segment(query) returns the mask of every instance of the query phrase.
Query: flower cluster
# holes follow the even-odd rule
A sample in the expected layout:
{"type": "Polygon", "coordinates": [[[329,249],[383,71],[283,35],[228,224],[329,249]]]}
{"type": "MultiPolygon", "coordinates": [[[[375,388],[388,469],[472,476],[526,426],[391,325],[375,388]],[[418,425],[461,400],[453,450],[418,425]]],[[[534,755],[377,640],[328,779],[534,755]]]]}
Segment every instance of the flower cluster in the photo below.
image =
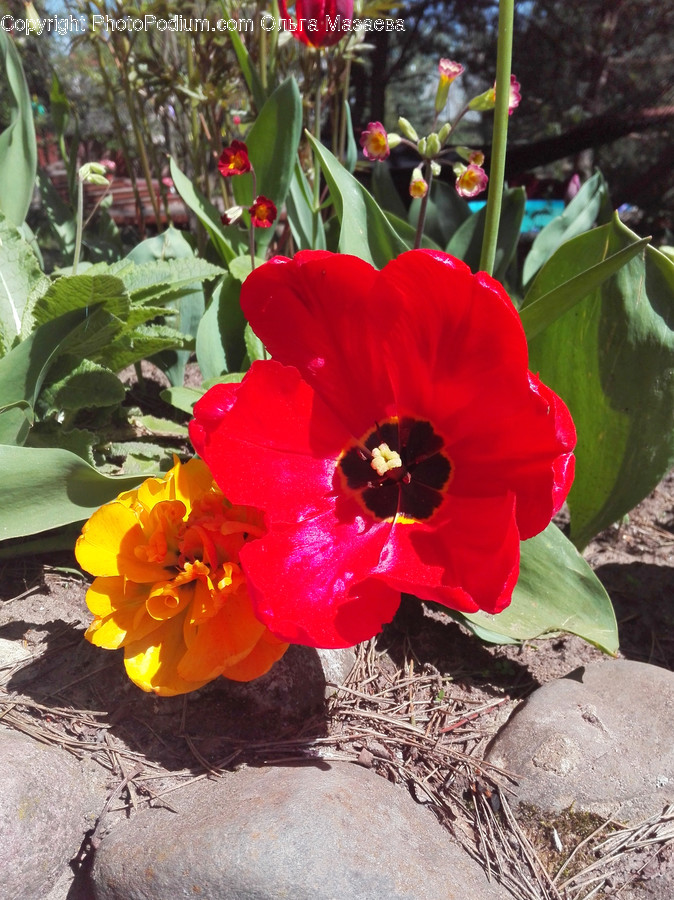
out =
{"type": "Polygon", "coordinates": [[[564,501],[573,477],[575,433],[566,405],[527,368],[527,344],[518,314],[501,286],[484,273],[473,275],[465,264],[441,252],[417,250],[402,254],[379,271],[358,258],[318,251],[299,252],[292,260],[278,257],[256,269],[244,283],[241,298],[243,312],[274,359],[255,362],[241,384],[216,384],[196,403],[189,436],[228,498],[264,509],[268,531],[241,548],[240,559],[256,614],[281,640],[324,647],[347,646],[373,636],[394,615],[404,591],[464,612],[500,612],[509,602],[518,576],[520,540],[541,532],[564,501]]]}
{"type": "MultiPolygon", "coordinates": [[[[222,176],[227,178],[249,173],[253,176],[253,193],[256,194],[255,185],[255,171],[249,157],[247,145],[239,140],[233,140],[230,145],[224,148],[218,163],[218,168],[222,176]]],[[[252,227],[270,228],[277,216],[277,209],[273,201],[262,195],[256,195],[251,206],[246,209],[250,215],[252,227]]],[[[226,210],[222,217],[223,224],[230,225],[236,222],[243,212],[245,207],[237,205],[226,210]]]]}
{"type": "Polygon", "coordinates": [[[163,479],[152,478],[98,510],[86,524],[76,546],[76,557],[82,568],[96,576],[86,595],[87,604],[95,617],[85,635],[93,644],[108,649],[124,648],[127,675],[142,689],[166,696],[190,692],[221,675],[244,682],[264,674],[284,653],[288,645],[272,635],[255,615],[239,559],[242,549],[265,533],[262,513],[255,508],[231,505],[214,483],[210,472],[202,460],[194,459],[182,466],[178,461],[163,479]]]}
{"type": "MultiPolygon", "coordinates": [[[[398,127],[401,133],[387,133],[381,122],[370,122],[359,138],[366,159],[382,161],[389,156],[390,150],[402,143],[417,151],[424,163],[415,167],[410,180],[409,193],[414,199],[421,199],[427,195],[431,178],[438,176],[450,150],[445,146],[458,123],[468,110],[486,111],[495,108],[495,85],[471,100],[460,112],[453,123],[446,122],[440,129],[420,138],[416,130],[408,120],[402,117],[398,121],[398,127]]],[[[455,148],[458,155],[469,164],[459,161],[451,164],[456,179],[455,184],[458,195],[472,199],[486,189],[488,178],[483,168],[484,156],[481,152],[464,148],[455,148]]],[[[465,71],[462,63],[442,58],[438,65],[438,83],[435,100],[435,122],[446,105],[451,84],[465,71]]],[[[510,85],[509,114],[519,105],[521,99],[519,83],[513,74],[510,85]]]]}

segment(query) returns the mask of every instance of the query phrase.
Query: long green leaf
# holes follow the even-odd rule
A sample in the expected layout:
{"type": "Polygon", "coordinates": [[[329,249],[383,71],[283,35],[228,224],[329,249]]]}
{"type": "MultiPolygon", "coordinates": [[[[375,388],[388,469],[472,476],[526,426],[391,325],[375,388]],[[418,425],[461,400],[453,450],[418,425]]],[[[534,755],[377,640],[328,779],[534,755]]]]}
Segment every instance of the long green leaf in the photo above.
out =
{"type": "Polygon", "coordinates": [[[567,263],[574,258],[581,259],[590,258],[595,259],[602,252],[598,249],[603,242],[607,254],[610,236],[614,226],[610,224],[592,230],[569,241],[557,250],[545,264],[534,281],[524,300],[520,313],[521,318],[528,340],[532,340],[557,319],[590,294],[634,257],[642,253],[649,240],[645,238],[628,245],[585,270],[565,280],[567,263]]]}
{"type": "MultiPolygon", "coordinates": [[[[279,211],[284,203],[293,177],[302,128],[302,101],[294,78],[289,78],[278,87],[262,107],[256,120],[246,137],[250,161],[254,167],[256,180],[256,193],[273,201],[279,211]]],[[[253,200],[253,182],[250,173],[233,178],[233,191],[238,204],[249,206],[253,200]]],[[[271,238],[274,229],[257,229],[257,247],[265,246],[271,238]]]]}
{"type": "Polygon", "coordinates": [[[608,191],[601,173],[597,172],[587,181],[561,214],[546,225],[536,237],[524,262],[522,279],[526,287],[541,266],[550,258],[557,248],[570,239],[592,228],[608,201],[608,191]]]}
{"type": "Polygon", "coordinates": [[[513,643],[562,632],[574,633],[608,653],[615,654],[618,649],[618,636],[615,616],[611,602],[604,588],[590,567],[557,527],[551,524],[543,533],[521,544],[520,576],[510,606],[494,617],[484,612],[455,616],[483,639],[495,643],[513,643]]]}
{"type": "Polygon", "coordinates": [[[241,283],[231,275],[226,275],[216,289],[198,328],[196,339],[196,354],[200,369],[205,380],[218,377],[224,373],[240,370],[246,351],[244,340],[244,332],[246,321],[240,306],[241,283]]]}
{"type": "MultiPolygon", "coordinates": [[[[503,281],[516,249],[524,213],[525,193],[522,188],[515,188],[504,191],[494,264],[494,278],[503,281]]],[[[447,246],[447,252],[461,259],[469,265],[474,273],[479,270],[487,207],[482,207],[478,212],[474,213],[460,225],[453,235],[447,246]]]]}
{"type": "Polygon", "coordinates": [[[0,446],[0,469],[3,473],[3,500],[0,506],[0,541],[34,534],[86,519],[102,505],[116,498],[118,494],[137,486],[142,477],[114,477],[103,475],[78,456],[66,450],[0,446]]]}
{"type": "Polygon", "coordinates": [[[320,160],[321,167],[329,187],[333,204],[340,223],[339,252],[359,257],[379,268],[409,248],[396,233],[374,199],[328,150],[315,140],[311,135],[307,136],[320,160]]]}
{"type": "Polygon", "coordinates": [[[222,226],[220,213],[195,187],[191,181],[183,174],[174,158],[170,157],[170,171],[175,187],[183,201],[196,216],[204,227],[221,259],[227,264],[240,253],[243,248],[241,238],[237,228],[222,226]]]}
{"type": "MultiPolygon", "coordinates": [[[[239,33],[236,30],[232,31],[228,31],[240,68],[257,109],[261,111],[266,99],[266,94],[258,73],[243,42],[239,33]]],[[[223,12],[227,11],[223,7],[223,12]]]]}
{"type": "Polygon", "coordinates": [[[326,238],[322,218],[319,210],[314,210],[309,186],[305,175],[297,159],[286,202],[288,221],[293,237],[298,249],[303,250],[307,249],[322,250],[326,249],[326,238]]]}
{"type": "Polygon", "coordinates": [[[0,208],[14,225],[20,226],[26,218],[32,197],[37,167],[37,150],[30,95],[19,56],[14,44],[5,30],[0,29],[0,75],[4,74],[9,89],[8,96],[10,107],[10,124],[0,135],[0,208]]]}
{"type": "MultiPolygon", "coordinates": [[[[674,265],[662,254],[648,246],[605,282],[530,342],[530,366],[568,405],[578,430],[576,478],[568,499],[571,514],[570,537],[581,549],[592,537],[636,506],[650,492],[674,462],[674,265]]],[[[549,285],[540,285],[540,291],[553,288],[562,270],[565,279],[640,242],[638,237],[616,219],[611,225],[607,241],[588,242],[582,258],[567,245],[559,249],[561,270],[548,272],[549,285]]]]}

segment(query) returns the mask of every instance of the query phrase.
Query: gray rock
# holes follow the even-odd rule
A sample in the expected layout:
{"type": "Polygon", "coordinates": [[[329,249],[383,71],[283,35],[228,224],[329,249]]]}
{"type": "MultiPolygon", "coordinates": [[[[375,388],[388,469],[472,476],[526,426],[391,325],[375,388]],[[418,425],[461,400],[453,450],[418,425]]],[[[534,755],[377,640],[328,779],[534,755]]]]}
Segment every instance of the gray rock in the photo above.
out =
{"type": "Polygon", "coordinates": [[[48,892],[80,848],[84,834],[93,824],[91,811],[94,806],[86,780],[78,761],[66,751],[52,748],[20,733],[0,726],[0,770],[2,774],[2,789],[0,793],[0,866],[3,900],[25,900],[42,896],[48,892]]]}
{"type": "Polygon", "coordinates": [[[489,762],[517,775],[519,782],[516,792],[518,800],[557,813],[569,807],[602,815],[615,814],[618,819],[632,823],[660,812],[664,806],[674,800],[674,672],[634,661],[612,660],[589,665],[536,690],[518,710],[492,742],[487,758],[489,762]]]}
{"type": "Polygon", "coordinates": [[[216,781],[202,781],[172,794],[171,801],[178,814],[159,809],[144,812],[106,836],[96,854],[92,875],[95,900],[175,900],[198,897],[202,900],[433,900],[505,900],[511,896],[503,889],[488,883],[482,870],[455,844],[429,811],[415,804],[408,795],[379,776],[351,764],[316,761],[308,765],[242,769],[216,781]]]}

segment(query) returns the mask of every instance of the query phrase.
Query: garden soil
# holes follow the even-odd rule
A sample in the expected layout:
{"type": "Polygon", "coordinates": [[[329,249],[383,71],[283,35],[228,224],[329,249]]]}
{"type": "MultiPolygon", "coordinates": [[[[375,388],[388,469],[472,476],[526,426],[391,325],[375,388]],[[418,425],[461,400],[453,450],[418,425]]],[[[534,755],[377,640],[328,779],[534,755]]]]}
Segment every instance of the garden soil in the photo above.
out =
{"type": "MultiPolygon", "coordinates": [[[[291,647],[300,672],[279,692],[272,681],[262,680],[267,704],[260,715],[259,696],[251,706],[251,687],[226,685],[222,678],[188,697],[160,698],[142,693],[125,678],[121,652],[106,652],[87,644],[82,635],[90,619],[84,600],[88,581],[78,570],[72,553],[0,562],[0,642],[18,647],[21,655],[0,668],[0,722],[89,762],[101,810],[71,864],[73,873],[89,866],[96,845],[118,818],[130,818],[145,806],[170,805],[171,794],[185,784],[246,763],[263,764],[315,755],[352,760],[399,784],[417,802],[429,802],[453,837],[468,847],[476,832],[475,812],[493,790],[488,766],[481,767],[487,745],[518,703],[538,686],[605,657],[577,637],[563,635],[505,647],[484,645],[443,615],[407,598],[393,623],[378,638],[359,649],[346,691],[320,683],[321,670],[291,647]],[[428,744],[408,740],[410,721],[431,736],[428,744]],[[438,736],[443,734],[446,750],[438,757],[438,736]],[[307,680],[318,678],[318,692],[307,680]]],[[[674,476],[672,472],[631,515],[599,536],[584,553],[613,599],[621,637],[621,656],[674,670],[674,476]]],[[[650,897],[649,884],[665,870],[674,875],[672,839],[655,845],[650,855],[625,853],[596,896],[650,897]]],[[[551,842],[552,825],[536,811],[512,808],[521,829],[541,864],[553,873],[562,861],[551,842]]],[[[553,824],[567,848],[585,842],[598,823],[569,814],[553,824]]],[[[511,888],[515,897],[570,897],[545,892],[538,876],[524,872],[532,888],[511,888]]],[[[587,842],[574,863],[587,865],[592,845],[587,842]]]]}

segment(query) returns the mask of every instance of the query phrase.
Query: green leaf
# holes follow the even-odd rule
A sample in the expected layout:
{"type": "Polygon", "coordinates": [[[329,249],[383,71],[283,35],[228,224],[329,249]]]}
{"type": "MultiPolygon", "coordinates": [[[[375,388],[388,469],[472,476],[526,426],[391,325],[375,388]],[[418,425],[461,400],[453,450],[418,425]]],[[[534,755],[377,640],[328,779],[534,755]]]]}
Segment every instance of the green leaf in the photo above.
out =
{"type": "Polygon", "coordinates": [[[48,290],[33,305],[30,317],[25,316],[22,331],[30,333],[36,325],[42,325],[70,311],[90,308],[99,305],[108,313],[123,321],[128,317],[129,307],[129,298],[121,279],[108,275],[83,275],[65,276],[52,283],[48,290]]]}
{"type": "Polygon", "coordinates": [[[4,92],[9,104],[10,123],[0,135],[0,209],[15,226],[20,226],[24,221],[29,209],[34,187],[37,167],[37,149],[30,96],[19,55],[7,32],[0,28],[0,73],[4,72],[8,93],[4,92]]]}
{"type": "Polygon", "coordinates": [[[261,110],[265,102],[266,94],[258,73],[243,42],[239,33],[235,30],[228,32],[240,68],[257,109],[261,110]]]}
{"type": "Polygon", "coordinates": [[[631,259],[641,253],[648,242],[648,238],[636,241],[607,256],[610,236],[615,226],[611,223],[594,229],[568,241],[559,247],[538,273],[522,304],[520,315],[528,340],[532,340],[553,322],[590,294],[631,259]],[[575,271],[577,259],[602,259],[579,274],[569,276],[569,271],[575,271]]]}
{"type": "Polygon", "coordinates": [[[299,161],[296,161],[294,173],[286,200],[287,215],[293,238],[299,250],[313,249],[326,250],[325,232],[320,211],[314,211],[311,190],[299,161]]]}
{"type": "Polygon", "coordinates": [[[50,281],[41,271],[37,258],[17,228],[0,212],[0,356],[4,355],[21,333],[21,324],[26,306],[49,287],[50,281]]]}
{"type": "Polygon", "coordinates": [[[555,525],[550,524],[544,532],[521,544],[520,576],[510,606],[496,616],[481,612],[473,614],[457,614],[456,617],[483,639],[495,643],[512,643],[565,632],[577,635],[608,653],[615,654],[618,649],[618,631],[612,604],[604,588],[590,567],[555,525]]]}
{"type": "Polygon", "coordinates": [[[137,427],[141,427],[144,431],[157,437],[184,438],[188,438],[188,432],[186,426],[179,424],[172,420],[150,415],[141,415],[139,416],[131,416],[129,420],[131,424],[137,427]]]}
{"type": "MultiPolygon", "coordinates": [[[[416,229],[404,219],[400,219],[396,216],[389,212],[385,213],[387,219],[394,229],[397,234],[406,244],[409,250],[413,247],[416,239],[416,229]]],[[[423,234],[420,247],[437,250],[443,249],[427,234],[423,234]]]]}
{"type": "Polygon", "coordinates": [[[536,237],[524,262],[522,279],[526,287],[535,274],[540,268],[564,242],[591,229],[608,201],[608,191],[601,172],[596,172],[583,186],[561,214],[546,225],[536,237]]]}
{"type": "Polygon", "coordinates": [[[224,373],[240,370],[246,351],[244,336],[246,321],[240,306],[240,296],[241,284],[231,275],[227,275],[216,289],[198,328],[196,339],[196,355],[204,380],[217,377],[224,373]]]}
{"type": "Polygon", "coordinates": [[[161,399],[175,407],[191,416],[193,412],[193,405],[203,396],[207,389],[204,387],[195,388],[189,387],[173,387],[163,390],[160,395],[161,399]]]}
{"type": "Polygon", "coordinates": [[[8,446],[0,446],[0,469],[3,473],[3,501],[0,505],[0,541],[33,534],[86,519],[102,505],[116,498],[119,493],[136,487],[142,479],[138,477],[114,477],[103,475],[75,454],[61,449],[43,449],[8,446]]]}
{"type": "Polygon", "coordinates": [[[224,227],[221,222],[221,216],[216,207],[201,194],[187,177],[183,174],[174,158],[170,156],[170,172],[174,185],[180,196],[187,206],[193,212],[204,227],[221,259],[227,264],[246,249],[245,240],[238,228],[232,226],[224,227]]]}
{"type": "Polygon", "coordinates": [[[10,444],[21,445],[25,443],[34,420],[32,405],[23,400],[0,407],[0,444],[10,444]]]}
{"type": "Polygon", "coordinates": [[[311,135],[306,134],[320,160],[321,167],[329,187],[333,204],[340,223],[339,252],[357,256],[379,268],[409,248],[397,234],[374,199],[338,161],[333,154],[314,139],[311,135]]]}
{"type": "Polygon", "coordinates": [[[205,387],[196,388],[188,387],[172,387],[161,391],[160,398],[177,409],[190,415],[193,413],[193,406],[203,395],[206,391],[205,387]]]}
{"type": "Polygon", "coordinates": [[[38,328],[24,341],[20,343],[0,360],[0,408],[23,403],[34,407],[42,385],[53,362],[68,344],[72,335],[86,317],[84,310],[74,310],[38,328]]]}
{"type": "Polygon", "coordinates": [[[358,159],[358,150],[355,139],[351,114],[350,104],[345,100],[343,104],[344,120],[344,124],[346,136],[346,148],[344,164],[348,172],[353,173],[358,159]]]}
{"type": "Polygon", "coordinates": [[[71,260],[74,252],[76,232],[76,220],[72,209],[63,200],[50,178],[45,171],[40,169],[37,174],[40,197],[43,209],[46,215],[48,224],[57,238],[61,256],[71,260]]]}
{"type": "MultiPolygon", "coordinates": [[[[461,225],[472,216],[467,202],[457,192],[454,186],[435,179],[431,182],[430,196],[427,202],[426,217],[424,228],[425,233],[429,236],[442,248],[446,247],[461,225]]],[[[408,220],[411,226],[416,230],[421,206],[421,200],[412,200],[408,214],[408,220]]],[[[520,236],[518,227],[516,236],[520,236]]]]}
{"type": "Polygon", "coordinates": [[[90,408],[98,408],[120,404],[125,398],[125,388],[115,373],[89,360],[85,359],[75,365],[67,375],[49,386],[44,398],[49,407],[56,410],[73,411],[90,408]]]}
{"type": "Polygon", "coordinates": [[[97,361],[101,362],[114,371],[119,371],[127,366],[144,359],[149,358],[165,350],[184,349],[188,348],[192,343],[191,339],[175,329],[165,325],[145,325],[136,327],[133,332],[123,333],[105,347],[97,356],[97,361]]]}
{"type": "Polygon", "coordinates": [[[264,345],[255,333],[249,324],[245,325],[244,337],[247,353],[250,363],[267,358],[264,345]]]}
{"type": "MultiPolygon", "coordinates": [[[[261,109],[254,124],[246,136],[249,157],[255,171],[257,194],[272,200],[279,212],[285,202],[293,175],[302,131],[302,101],[294,78],[288,78],[274,92],[261,109]]],[[[238,204],[248,207],[253,201],[253,175],[246,174],[233,178],[233,191],[238,204]]],[[[275,229],[257,229],[256,237],[258,248],[267,245],[275,229]]]]}
{"type": "Polygon", "coordinates": [[[66,430],[56,420],[51,419],[35,423],[28,436],[26,446],[37,448],[57,448],[67,450],[79,456],[89,464],[94,465],[93,444],[97,441],[94,435],[90,430],[75,428],[66,430]]]}
{"type": "MultiPolygon", "coordinates": [[[[568,499],[571,514],[570,537],[579,548],[585,546],[594,535],[625,515],[651,491],[674,462],[674,264],[657,251],[648,246],[609,279],[530,342],[530,366],[568,404],[578,432],[575,481],[568,499]]],[[[564,259],[565,279],[639,242],[639,238],[616,219],[607,234],[595,245],[589,239],[583,258],[569,252],[564,259]]]]}
{"type": "MultiPolygon", "coordinates": [[[[154,302],[161,295],[162,301],[173,307],[177,315],[172,324],[183,334],[195,335],[205,309],[203,281],[223,275],[222,269],[194,256],[194,251],[181,233],[171,228],[161,235],[144,242],[130,253],[128,259],[132,261],[145,258],[150,253],[155,253],[158,258],[137,267],[123,278],[133,303],[154,302]]],[[[163,351],[159,358],[154,360],[163,370],[173,385],[183,385],[186,366],[190,356],[190,350],[171,349],[163,351]]]]}
{"type": "Polygon", "coordinates": [[[385,162],[374,161],[371,167],[371,191],[376,201],[382,210],[392,214],[402,221],[407,219],[408,211],[395,185],[388,166],[385,162]]]}
{"type": "MultiPolygon", "coordinates": [[[[230,262],[229,272],[238,282],[243,283],[253,270],[253,264],[249,255],[240,256],[230,262]]],[[[264,258],[255,257],[255,268],[265,262],[264,258]]]]}
{"type": "MultiPolygon", "coordinates": [[[[523,187],[504,190],[495,259],[494,276],[497,280],[503,281],[507,270],[514,255],[518,243],[521,225],[523,219],[526,197],[523,187]]],[[[447,252],[461,259],[468,264],[473,272],[479,271],[481,250],[486,217],[486,205],[474,213],[460,225],[447,245],[447,252]]]]}

